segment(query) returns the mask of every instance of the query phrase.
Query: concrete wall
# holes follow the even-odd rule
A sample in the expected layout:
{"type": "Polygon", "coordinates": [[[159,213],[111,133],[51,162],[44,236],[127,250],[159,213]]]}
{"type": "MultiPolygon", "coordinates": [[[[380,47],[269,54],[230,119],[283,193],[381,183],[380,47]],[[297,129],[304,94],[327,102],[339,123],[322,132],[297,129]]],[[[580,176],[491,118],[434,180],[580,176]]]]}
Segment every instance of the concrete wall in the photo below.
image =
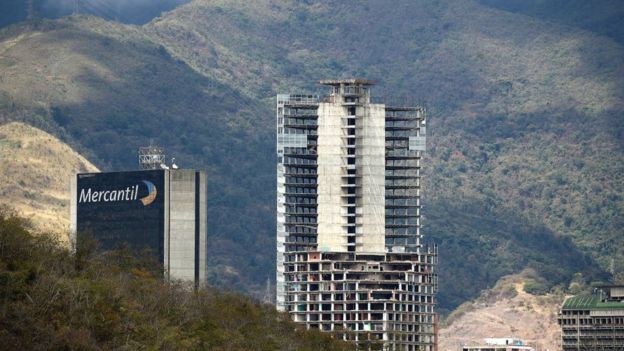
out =
{"type": "Polygon", "coordinates": [[[77,176],[75,173],[70,180],[69,188],[70,186],[70,207],[69,205],[70,211],[69,215],[70,217],[70,231],[69,235],[70,245],[75,249],[77,241],[77,176]]]}
{"type": "Polygon", "coordinates": [[[199,200],[196,208],[196,170],[169,170],[168,212],[169,221],[168,260],[168,270],[170,279],[179,279],[191,281],[195,281],[196,229],[196,211],[198,211],[199,218],[198,222],[199,226],[198,258],[199,262],[199,285],[205,284],[206,272],[206,239],[207,235],[206,206],[206,177],[205,172],[199,172],[199,200]]]}
{"type": "MultiPolygon", "coordinates": [[[[356,252],[384,253],[385,247],[385,105],[377,104],[358,106],[356,111],[357,121],[356,164],[361,181],[359,189],[358,211],[361,215],[358,219],[356,252]]],[[[344,215],[345,209],[341,206],[344,202],[342,195],[342,176],[346,174],[346,150],[341,147],[347,132],[343,127],[344,121],[341,117],[347,116],[347,108],[337,103],[320,103],[318,111],[318,189],[318,247],[320,251],[347,251],[347,240],[345,226],[348,220],[344,215]]]]}
{"type": "Polygon", "coordinates": [[[356,150],[357,157],[358,173],[362,175],[361,180],[361,201],[358,205],[361,210],[362,216],[357,219],[361,221],[359,228],[361,236],[356,239],[361,245],[356,246],[356,251],[360,252],[381,253],[385,252],[385,109],[383,104],[372,104],[359,107],[356,113],[358,117],[358,129],[356,133],[359,137],[356,150]]]}
{"type": "Polygon", "coordinates": [[[169,204],[170,194],[170,172],[166,171],[164,173],[164,202],[165,206],[164,211],[164,217],[163,224],[164,228],[163,247],[163,263],[165,271],[165,275],[166,279],[170,279],[170,272],[169,267],[170,257],[169,253],[170,249],[169,247],[170,239],[170,208],[169,204]]]}
{"type": "Polygon", "coordinates": [[[199,257],[199,281],[197,282],[199,286],[205,286],[207,282],[207,251],[208,247],[207,236],[207,228],[208,224],[207,217],[207,177],[205,171],[199,171],[199,206],[199,247],[198,251],[199,257]]]}
{"type": "Polygon", "coordinates": [[[341,188],[342,182],[342,165],[346,166],[344,152],[341,148],[343,135],[347,136],[346,131],[342,129],[342,116],[346,116],[347,112],[340,104],[320,103],[318,110],[318,152],[317,167],[318,221],[318,250],[323,251],[347,251],[346,231],[342,225],[346,225],[346,218],[341,215],[342,192],[341,188]]]}

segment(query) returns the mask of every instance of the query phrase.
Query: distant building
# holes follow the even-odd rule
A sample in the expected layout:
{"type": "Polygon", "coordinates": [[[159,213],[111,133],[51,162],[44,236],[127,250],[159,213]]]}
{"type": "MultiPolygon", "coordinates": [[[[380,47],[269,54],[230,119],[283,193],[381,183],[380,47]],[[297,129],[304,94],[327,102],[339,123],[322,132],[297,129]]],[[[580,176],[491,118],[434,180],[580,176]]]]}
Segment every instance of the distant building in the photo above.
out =
{"type": "Polygon", "coordinates": [[[433,351],[437,343],[435,304],[437,277],[433,270],[437,259],[436,249],[421,246],[421,169],[425,146],[425,111],[423,107],[406,100],[371,101],[370,88],[372,81],[362,79],[321,80],[330,89],[326,97],[310,95],[277,95],[277,308],[290,314],[293,320],[311,329],[331,332],[339,338],[357,341],[364,350],[375,345],[384,345],[384,350],[433,351]]]}
{"type": "Polygon", "coordinates": [[[203,286],[206,281],[206,258],[207,232],[206,209],[206,175],[204,171],[160,169],[124,172],[91,173],[77,174],[71,184],[71,230],[74,242],[78,242],[87,236],[97,240],[104,250],[114,249],[125,243],[138,250],[149,249],[164,266],[166,277],[170,279],[180,279],[194,282],[198,286],[203,286]]]}
{"type": "Polygon", "coordinates": [[[558,321],[562,331],[562,349],[566,351],[605,350],[611,351],[624,350],[624,285],[600,286],[592,295],[571,297],[566,299],[559,314],[558,321]]]}
{"type": "Polygon", "coordinates": [[[485,345],[465,346],[462,347],[462,351],[534,351],[534,348],[529,346],[525,345],[523,340],[515,338],[485,338],[485,345]]]}

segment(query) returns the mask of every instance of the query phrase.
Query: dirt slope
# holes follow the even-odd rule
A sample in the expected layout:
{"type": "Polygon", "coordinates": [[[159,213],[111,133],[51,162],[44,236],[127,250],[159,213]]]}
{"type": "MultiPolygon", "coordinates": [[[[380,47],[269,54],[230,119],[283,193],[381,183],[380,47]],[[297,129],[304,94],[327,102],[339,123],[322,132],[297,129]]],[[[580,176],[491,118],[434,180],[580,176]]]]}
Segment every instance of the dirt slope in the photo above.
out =
{"type": "Polygon", "coordinates": [[[66,240],[69,226],[69,179],[75,172],[92,172],[99,171],[96,167],[70,147],[52,135],[22,123],[13,122],[0,126],[0,205],[5,205],[17,211],[22,215],[31,220],[34,227],[43,231],[53,232],[59,234],[62,240],[66,240]]]}
{"type": "Polygon", "coordinates": [[[556,321],[557,311],[564,297],[558,295],[550,294],[539,296],[526,293],[523,289],[525,278],[519,275],[502,278],[493,289],[485,291],[479,298],[474,301],[464,303],[448,317],[440,331],[440,351],[459,351],[463,345],[483,344],[483,339],[493,337],[516,337],[522,339],[538,351],[553,350],[560,350],[560,330],[556,321]]]}

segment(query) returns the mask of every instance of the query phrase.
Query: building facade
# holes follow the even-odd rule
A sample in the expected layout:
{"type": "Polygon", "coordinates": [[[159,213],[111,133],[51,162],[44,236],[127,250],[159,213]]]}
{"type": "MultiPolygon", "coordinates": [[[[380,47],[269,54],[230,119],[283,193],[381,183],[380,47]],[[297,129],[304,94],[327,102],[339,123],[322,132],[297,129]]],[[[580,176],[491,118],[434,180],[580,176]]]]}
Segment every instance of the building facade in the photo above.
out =
{"type": "Polygon", "coordinates": [[[558,317],[558,322],[562,332],[562,351],[578,351],[601,350],[609,351],[624,350],[624,285],[601,286],[591,295],[570,297],[565,300],[558,317]]]}
{"type": "Polygon", "coordinates": [[[327,96],[277,95],[277,309],[289,312],[294,320],[310,328],[334,333],[339,338],[356,341],[359,345],[381,345],[390,350],[433,350],[436,343],[435,295],[437,284],[434,268],[437,258],[436,249],[421,246],[421,205],[420,200],[421,164],[426,142],[425,113],[423,107],[399,101],[375,104],[370,95],[371,81],[360,79],[320,81],[331,89],[327,96]]]}
{"type": "Polygon", "coordinates": [[[136,250],[147,249],[156,256],[163,265],[166,278],[194,282],[196,286],[203,286],[206,282],[207,227],[206,212],[206,175],[204,171],[175,169],[177,170],[161,169],[124,172],[91,173],[77,174],[71,183],[71,232],[75,243],[88,237],[97,240],[103,250],[112,250],[126,243],[136,250]]]}
{"type": "Polygon", "coordinates": [[[462,351],[534,351],[534,348],[525,344],[523,340],[515,338],[486,338],[484,344],[480,345],[466,345],[462,347],[462,351]]]}

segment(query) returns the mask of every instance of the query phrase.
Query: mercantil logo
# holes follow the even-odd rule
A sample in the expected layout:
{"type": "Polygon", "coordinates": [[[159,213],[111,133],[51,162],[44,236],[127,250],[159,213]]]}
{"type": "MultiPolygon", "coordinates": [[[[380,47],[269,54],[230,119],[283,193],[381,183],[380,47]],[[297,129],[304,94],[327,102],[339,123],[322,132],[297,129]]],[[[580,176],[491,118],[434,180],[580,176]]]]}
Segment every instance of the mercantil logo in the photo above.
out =
{"type": "Polygon", "coordinates": [[[152,203],[155,199],[157,195],[157,190],[154,184],[151,182],[144,180],[143,179],[143,183],[147,186],[149,194],[146,196],[140,199],[144,206],[146,206],[152,203]]]}
{"type": "Polygon", "coordinates": [[[78,203],[97,202],[133,201],[138,200],[145,206],[149,205],[157,198],[157,188],[152,182],[144,180],[142,181],[147,188],[148,192],[147,196],[138,199],[138,195],[139,185],[132,186],[117,190],[112,190],[94,191],[90,188],[86,189],[81,189],[78,203]]]}

